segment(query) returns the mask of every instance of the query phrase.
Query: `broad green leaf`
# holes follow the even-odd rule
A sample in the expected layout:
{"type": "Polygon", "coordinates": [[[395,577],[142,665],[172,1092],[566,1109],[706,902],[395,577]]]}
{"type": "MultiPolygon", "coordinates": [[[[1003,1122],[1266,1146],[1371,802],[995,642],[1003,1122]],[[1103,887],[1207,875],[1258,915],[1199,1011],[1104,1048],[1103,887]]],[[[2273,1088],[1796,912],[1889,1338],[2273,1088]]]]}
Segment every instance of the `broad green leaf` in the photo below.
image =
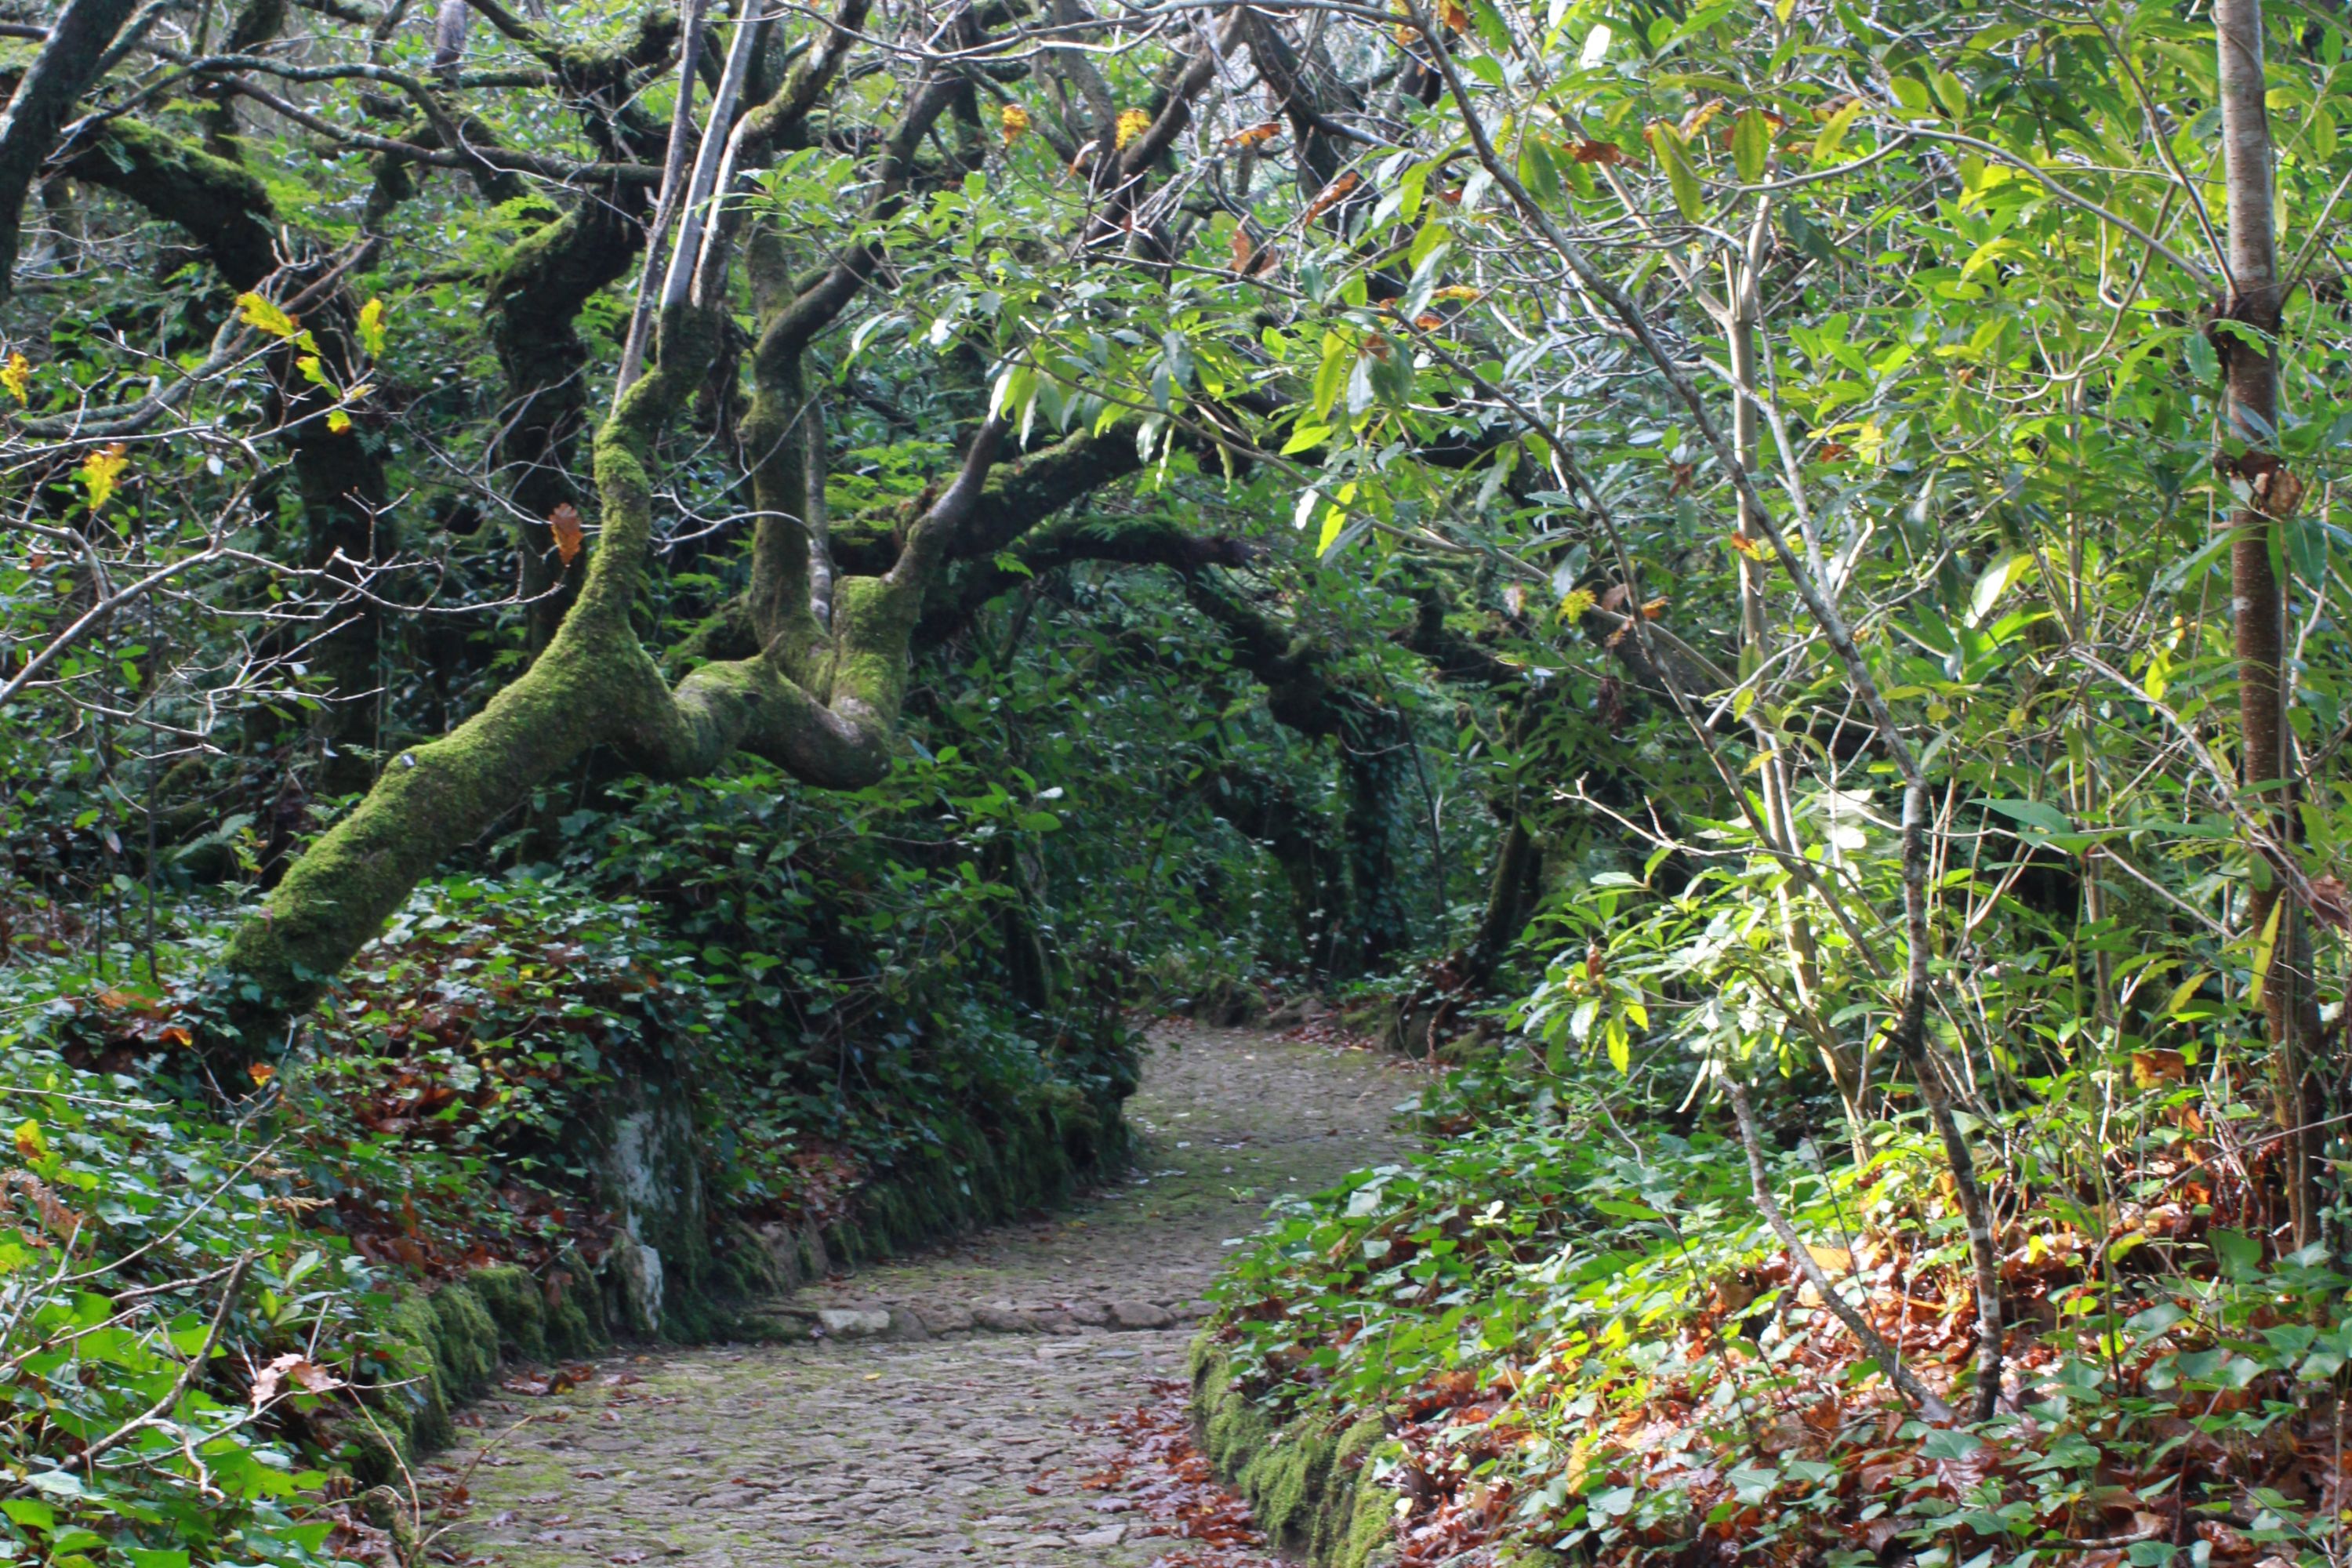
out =
{"type": "Polygon", "coordinates": [[[1699,180],[1679,132],[1671,124],[1661,120],[1651,124],[1647,133],[1665,174],[1677,209],[1685,220],[1696,222],[1705,215],[1705,200],[1699,180]]]}
{"type": "Polygon", "coordinates": [[[1741,110],[1735,122],[1732,138],[1732,152],[1737,171],[1742,183],[1754,184],[1761,180],[1768,163],[1771,136],[1770,122],[1760,110],[1751,107],[1741,110]]]}

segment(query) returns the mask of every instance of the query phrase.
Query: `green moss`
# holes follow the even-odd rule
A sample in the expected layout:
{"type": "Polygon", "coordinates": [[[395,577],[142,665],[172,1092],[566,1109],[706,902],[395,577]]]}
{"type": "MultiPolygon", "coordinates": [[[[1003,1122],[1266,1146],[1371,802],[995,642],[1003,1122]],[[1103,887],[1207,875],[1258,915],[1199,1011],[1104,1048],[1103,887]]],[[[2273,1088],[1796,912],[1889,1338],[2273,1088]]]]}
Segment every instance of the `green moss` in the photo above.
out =
{"type": "Polygon", "coordinates": [[[456,1400],[477,1394],[490,1382],[499,1364],[500,1334],[499,1327],[472,1287],[466,1283],[450,1283],[435,1291],[429,1299],[438,1328],[435,1349],[443,1373],[445,1394],[456,1400]]]}
{"type": "Polygon", "coordinates": [[[519,1267],[499,1265],[431,1291],[406,1290],[381,1312],[372,1342],[379,1352],[373,1389],[361,1395],[372,1418],[352,1424],[353,1471],[363,1483],[373,1484],[395,1478],[403,1468],[453,1439],[452,1405],[488,1387],[507,1356],[538,1360],[551,1353],[585,1353],[605,1343],[600,1326],[580,1306],[581,1291],[562,1292],[551,1307],[539,1282],[519,1267]]]}
{"type": "Polygon", "coordinates": [[[1260,1526],[1279,1548],[1327,1568],[1367,1568],[1387,1560],[1395,1546],[1392,1496],[1382,1487],[1364,1484],[1367,1468],[1394,1447],[1381,1420],[1369,1418],[1336,1433],[1308,1417],[1279,1426],[1235,1385],[1221,1347],[1205,1334],[1195,1340],[1187,1357],[1203,1449],[1223,1478],[1246,1497],[1260,1526]]]}
{"type": "Polygon", "coordinates": [[[611,1340],[600,1297],[593,1289],[561,1289],[546,1311],[545,1331],[548,1353],[552,1357],[586,1355],[603,1347],[611,1340]]]}
{"type": "Polygon", "coordinates": [[[467,1282],[496,1326],[498,1348],[501,1357],[531,1362],[542,1362],[549,1356],[544,1294],[538,1283],[524,1269],[513,1265],[498,1265],[477,1271],[467,1282]]]}

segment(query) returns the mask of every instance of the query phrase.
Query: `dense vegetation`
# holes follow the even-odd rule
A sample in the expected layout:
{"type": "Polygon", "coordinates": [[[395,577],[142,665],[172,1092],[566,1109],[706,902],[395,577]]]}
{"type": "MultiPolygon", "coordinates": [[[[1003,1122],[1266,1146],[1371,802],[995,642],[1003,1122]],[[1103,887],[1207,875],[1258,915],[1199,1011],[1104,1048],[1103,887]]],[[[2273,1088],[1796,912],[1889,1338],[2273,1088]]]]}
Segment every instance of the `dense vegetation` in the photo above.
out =
{"type": "Polygon", "coordinates": [[[2343,1557],[2345,889],[2345,523],[2344,17],[2320,5],[1602,1],[779,7],[68,0],[7,12],[0,172],[5,967],[13,1238],[0,1242],[9,1452],[0,1552],[62,1564],[300,1562],[380,1553],[413,1496],[357,1502],[440,1418],[414,1343],[457,1279],[563,1334],[711,1332],[814,1246],[854,1254],[1052,1200],[1122,1159],[1141,1018],[1320,989],[1391,1045],[1454,1065],[1422,1108],[1431,1152],[1303,1205],[1235,1264],[1209,1342],[1255,1412],[1300,1442],[1374,1423],[1406,1563],[1490,1546],[1543,1558],[2308,1563],[2343,1557]]]}

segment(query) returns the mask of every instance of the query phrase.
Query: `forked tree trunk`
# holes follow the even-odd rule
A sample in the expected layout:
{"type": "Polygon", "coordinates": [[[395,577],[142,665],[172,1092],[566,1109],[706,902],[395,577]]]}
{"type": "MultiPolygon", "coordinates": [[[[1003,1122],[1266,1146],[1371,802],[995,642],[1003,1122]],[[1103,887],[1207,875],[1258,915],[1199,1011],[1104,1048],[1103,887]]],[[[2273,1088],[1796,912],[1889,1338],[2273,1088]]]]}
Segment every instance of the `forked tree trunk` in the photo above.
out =
{"type": "Polygon", "coordinates": [[[2265,109],[2264,16],[2262,0],[2216,0],[2215,17],[2227,208],[2230,287],[2213,331],[2227,375],[2225,445],[2218,467],[2241,485],[2249,500],[2230,511],[2233,643],[2239,675],[2242,784],[2256,799],[2273,836],[2268,887],[2253,891],[2247,918],[2267,963],[2262,980],[2296,1246],[2317,1238],[2318,1102],[2314,1074],[2320,1033],[2309,967],[2310,943],[2304,913],[2282,872],[2294,837],[2295,762],[2285,712],[2284,588],[2273,563],[2283,554],[2279,535],[2297,487],[2276,456],[2279,383],[2276,344],[2283,308],[2273,214],[2273,149],[2265,109]]]}

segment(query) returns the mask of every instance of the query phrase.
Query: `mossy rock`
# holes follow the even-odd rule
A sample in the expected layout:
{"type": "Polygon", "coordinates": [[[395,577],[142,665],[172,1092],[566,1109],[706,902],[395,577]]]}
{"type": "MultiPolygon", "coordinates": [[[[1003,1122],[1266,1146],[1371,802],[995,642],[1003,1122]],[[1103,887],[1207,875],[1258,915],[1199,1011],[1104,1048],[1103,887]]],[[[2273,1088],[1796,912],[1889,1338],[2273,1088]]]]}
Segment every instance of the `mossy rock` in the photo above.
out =
{"type": "Polygon", "coordinates": [[[514,1265],[498,1265],[477,1271],[466,1281],[497,1326],[499,1352],[502,1358],[539,1363],[550,1357],[544,1291],[525,1269],[514,1265]]]}
{"type": "Polygon", "coordinates": [[[375,1324],[373,1347],[379,1353],[372,1386],[360,1393],[371,1417],[352,1425],[353,1474],[365,1485],[394,1479],[404,1466],[450,1443],[456,1434],[450,1413],[455,1404],[487,1388],[508,1359],[540,1360],[552,1354],[586,1354],[606,1343],[600,1321],[592,1321],[580,1303],[584,1292],[561,1292],[552,1307],[538,1281],[520,1268],[498,1265],[428,1292],[411,1288],[385,1308],[375,1324]]]}
{"type": "Polygon", "coordinates": [[[439,1329],[434,1348],[443,1373],[445,1394],[453,1400],[474,1396],[488,1385],[501,1363],[499,1328],[470,1282],[451,1282],[432,1292],[428,1299],[439,1329]]]}
{"type": "Polygon", "coordinates": [[[719,1289],[732,1297],[748,1299],[779,1295],[797,1283],[758,1232],[738,1219],[722,1226],[712,1245],[713,1268],[719,1289]]]}
{"type": "Polygon", "coordinates": [[[371,1418],[357,1422],[350,1433],[356,1448],[352,1468],[363,1484],[376,1484],[394,1479],[404,1463],[446,1445],[454,1436],[445,1376],[437,1351],[441,1323],[425,1295],[410,1290],[385,1309],[373,1337],[376,1355],[372,1385],[360,1393],[371,1418]]]}
{"type": "Polygon", "coordinates": [[[1380,1568],[1394,1557],[1393,1496],[1383,1487],[1364,1484],[1370,1465],[1397,1451],[1383,1422],[1373,1417],[1337,1430],[1310,1417],[1279,1425],[1236,1386],[1223,1350],[1204,1333],[1192,1346],[1188,1363],[1202,1448],[1221,1477],[1248,1500],[1259,1526],[1276,1547],[1325,1568],[1380,1568]]]}

